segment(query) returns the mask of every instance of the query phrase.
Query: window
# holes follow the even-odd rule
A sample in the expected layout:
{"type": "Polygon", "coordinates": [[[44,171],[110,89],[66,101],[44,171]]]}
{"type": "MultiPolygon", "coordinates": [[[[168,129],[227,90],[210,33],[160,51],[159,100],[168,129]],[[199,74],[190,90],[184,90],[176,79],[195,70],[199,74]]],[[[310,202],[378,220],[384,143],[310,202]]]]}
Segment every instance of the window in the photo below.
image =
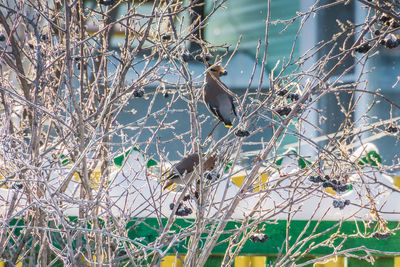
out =
{"type": "MultiPolygon", "coordinates": [[[[224,3],[225,9],[219,9],[214,16],[211,17],[205,30],[205,39],[212,44],[217,45],[229,44],[234,47],[242,35],[242,39],[239,48],[239,52],[249,55],[254,61],[258,40],[264,41],[265,37],[265,23],[267,16],[267,1],[263,0],[250,0],[245,3],[240,0],[232,0],[224,3]]],[[[271,70],[279,59],[282,63],[282,57],[288,59],[298,28],[298,20],[295,23],[282,32],[284,28],[284,24],[270,25],[267,70],[271,70]]],[[[271,1],[271,21],[279,19],[283,20],[294,17],[299,9],[299,1],[283,0],[278,1],[271,1]]],[[[206,3],[206,13],[209,14],[213,8],[214,2],[208,0],[206,3]]],[[[261,56],[265,45],[262,45],[260,50],[261,56]]],[[[295,52],[295,56],[299,54],[296,46],[295,52]]]]}
{"type": "MultiPolygon", "coordinates": [[[[317,38],[316,42],[321,42],[322,47],[318,52],[318,59],[325,59],[329,54],[330,59],[326,64],[324,70],[327,72],[333,68],[340,59],[340,55],[343,51],[343,44],[345,49],[351,47],[354,42],[354,35],[348,36],[348,32],[344,32],[340,24],[355,23],[355,5],[353,0],[345,4],[341,3],[335,4],[335,0],[325,0],[319,2],[319,7],[325,7],[317,13],[317,23],[315,26],[317,38]]],[[[329,134],[344,130],[343,127],[351,125],[354,119],[353,113],[354,111],[354,93],[329,93],[322,97],[318,102],[317,108],[323,110],[321,115],[318,119],[324,118],[318,123],[324,133],[329,134]]],[[[336,74],[340,74],[355,63],[354,58],[348,57],[342,65],[337,69],[336,74]]],[[[346,82],[352,83],[354,79],[355,68],[347,72],[343,79],[346,82]]],[[[346,87],[346,84],[339,85],[346,87]]]]}
{"type": "MultiPolygon", "coordinates": [[[[380,93],[393,102],[398,105],[400,105],[400,89],[398,84],[394,86],[398,80],[400,71],[400,58],[399,54],[400,48],[390,49],[383,47],[379,47],[379,54],[370,59],[369,67],[374,68],[374,71],[368,74],[368,84],[367,89],[370,91],[374,91],[381,88],[380,93]]],[[[379,133],[386,133],[385,130],[389,125],[400,126],[400,109],[395,107],[391,108],[390,104],[385,100],[378,97],[376,100],[379,100],[369,113],[371,123],[378,123],[382,121],[386,121],[385,125],[377,127],[380,130],[374,130],[374,134],[370,134],[370,138],[379,137],[379,133]]],[[[388,134],[380,138],[373,140],[374,144],[378,147],[381,152],[385,164],[389,164],[399,156],[400,146],[398,137],[394,134],[388,134]]],[[[373,97],[371,94],[366,97],[366,102],[373,102],[373,97]]]]}

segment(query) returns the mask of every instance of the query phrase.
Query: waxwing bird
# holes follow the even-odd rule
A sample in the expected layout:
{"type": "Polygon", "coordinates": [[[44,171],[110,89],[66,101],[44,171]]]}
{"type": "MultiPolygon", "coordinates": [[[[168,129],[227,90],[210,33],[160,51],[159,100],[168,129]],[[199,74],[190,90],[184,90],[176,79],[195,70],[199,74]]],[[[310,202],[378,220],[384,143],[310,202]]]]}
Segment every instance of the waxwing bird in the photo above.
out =
{"type": "MultiPolygon", "coordinates": [[[[163,188],[164,190],[173,184],[186,184],[183,180],[187,181],[191,178],[189,174],[193,172],[194,168],[199,164],[199,156],[196,152],[185,157],[179,162],[172,167],[169,171],[169,174],[164,181],[166,182],[163,188]]],[[[212,170],[215,164],[216,160],[216,156],[211,156],[203,162],[203,171],[212,170]]],[[[166,173],[162,174],[165,175],[166,173]]]]}
{"type": "Polygon", "coordinates": [[[227,75],[226,71],[222,66],[217,65],[210,68],[206,73],[205,81],[205,85],[203,89],[203,98],[205,103],[212,114],[217,117],[218,120],[223,122],[226,127],[232,127],[232,123],[230,117],[231,113],[237,116],[232,96],[227,92],[226,85],[220,81],[220,76],[227,75]]]}

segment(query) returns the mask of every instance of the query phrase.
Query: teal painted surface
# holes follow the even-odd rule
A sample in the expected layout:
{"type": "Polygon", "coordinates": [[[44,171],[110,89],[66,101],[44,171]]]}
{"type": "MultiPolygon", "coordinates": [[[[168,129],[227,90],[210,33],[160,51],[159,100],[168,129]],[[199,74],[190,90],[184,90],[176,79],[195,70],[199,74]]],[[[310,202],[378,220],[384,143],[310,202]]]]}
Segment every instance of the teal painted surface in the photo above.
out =
{"type": "MultiPolygon", "coordinates": [[[[258,39],[263,41],[262,45],[264,48],[265,30],[265,22],[267,18],[267,0],[250,0],[246,1],[238,0],[229,0],[223,5],[227,8],[220,9],[209,19],[208,24],[205,30],[205,39],[213,45],[221,45],[226,43],[234,47],[242,35],[240,50],[255,55],[258,39]]],[[[297,21],[284,32],[280,32],[286,27],[282,24],[270,25],[269,43],[268,50],[268,61],[267,65],[269,69],[273,68],[277,60],[282,60],[283,57],[288,58],[291,50],[294,39],[298,29],[298,23],[297,21]]],[[[282,20],[294,17],[299,9],[299,1],[287,0],[272,1],[271,2],[271,22],[278,19],[282,20]]],[[[215,1],[206,0],[206,14],[209,14],[213,7],[215,1]]]]}
{"type": "Polygon", "coordinates": [[[274,262],[275,264],[277,257],[275,256],[268,256],[266,260],[266,266],[270,266],[273,265],[274,262]]]}
{"type": "Polygon", "coordinates": [[[348,267],[368,267],[372,266],[379,267],[393,267],[394,265],[394,258],[392,257],[374,257],[375,261],[374,264],[372,264],[364,260],[362,260],[354,258],[349,258],[347,259],[348,265],[348,267]]]}
{"type": "MultiPolygon", "coordinates": [[[[240,255],[262,255],[267,257],[267,265],[275,262],[280,249],[283,248],[282,255],[286,255],[286,248],[283,244],[286,236],[286,221],[279,221],[264,225],[265,232],[269,237],[265,243],[255,243],[248,241],[240,252],[240,255]]],[[[155,241],[159,234],[161,228],[156,218],[149,218],[147,219],[131,219],[127,225],[127,237],[136,243],[138,242],[147,245],[155,241]]],[[[396,231],[395,235],[391,235],[388,239],[380,240],[373,238],[350,237],[343,243],[341,250],[363,246],[367,247],[366,248],[400,253],[400,231],[396,231]]],[[[338,236],[342,234],[350,235],[357,233],[356,229],[355,222],[346,221],[341,224],[318,237],[310,240],[299,250],[303,252],[308,249],[311,242],[321,245],[321,243],[334,235],[338,236]]],[[[227,248],[229,234],[223,234],[219,240],[220,245],[215,248],[207,262],[206,266],[218,266],[222,262],[223,256],[227,248]]],[[[298,264],[319,256],[328,254],[333,252],[332,247],[327,246],[306,252],[306,256],[293,258],[293,261],[298,264]]],[[[318,226],[316,221],[312,221],[309,228],[305,231],[305,235],[300,238],[304,240],[314,229],[316,234],[323,232],[338,223],[334,221],[321,221],[318,226]]],[[[307,221],[293,221],[290,226],[289,234],[290,238],[289,244],[292,245],[307,225],[307,221]]],[[[170,235],[173,235],[191,227],[195,227],[193,219],[176,219],[173,226],[170,230],[170,235]]],[[[51,236],[53,243],[57,248],[62,249],[66,246],[65,240],[57,240],[61,237],[56,234],[61,229],[50,222],[48,228],[53,230],[51,236]]],[[[9,225],[13,228],[13,234],[18,238],[22,238],[25,233],[22,220],[12,220],[9,225]]],[[[375,253],[375,266],[393,266],[394,262],[393,257],[383,256],[375,253]]],[[[186,254],[186,249],[189,236],[175,246],[170,252],[173,254],[177,251],[182,254],[186,254]]],[[[349,258],[349,267],[366,266],[370,266],[365,261],[349,258]]],[[[236,229],[242,225],[238,222],[229,222],[224,231],[236,229]]],[[[359,231],[363,233],[371,233],[373,229],[364,229],[364,224],[361,222],[357,222],[359,231]]],[[[399,222],[388,222],[387,227],[391,229],[397,226],[399,222]]],[[[337,238],[332,242],[337,247],[343,240],[343,238],[337,238]]],[[[76,221],[76,217],[70,217],[69,222],[72,226],[76,221]]],[[[363,252],[353,252],[352,254],[364,256],[363,252]]],[[[74,248],[77,239],[71,240],[74,248]]],[[[15,239],[10,239],[10,245],[14,244],[15,239]]],[[[161,223],[165,225],[167,220],[163,219],[161,223]]],[[[104,223],[101,219],[100,224],[105,227],[104,223]]],[[[32,239],[28,236],[28,244],[32,239]]],[[[86,227],[91,228],[90,223],[86,227]]],[[[207,226],[210,230],[211,225],[207,226]]],[[[205,233],[202,237],[206,238],[205,233]]]]}
{"type": "Polygon", "coordinates": [[[209,267],[222,266],[223,256],[213,255],[211,255],[207,260],[205,265],[203,266],[205,267],[209,267]]]}
{"type": "MultiPolygon", "coordinates": [[[[250,241],[246,243],[241,251],[240,255],[277,255],[284,242],[286,235],[286,221],[279,221],[275,224],[266,224],[264,233],[268,234],[269,238],[265,243],[254,243],[250,241]]],[[[350,237],[343,243],[342,250],[362,246],[373,249],[395,252],[400,252],[400,243],[399,232],[395,235],[391,235],[388,239],[382,240],[371,238],[350,237]]],[[[130,239],[140,238],[144,238],[142,242],[146,243],[154,241],[158,235],[157,231],[160,227],[154,218],[145,219],[145,223],[138,223],[127,232],[130,239]]],[[[306,251],[312,242],[319,244],[326,240],[334,234],[356,234],[357,230],[354,222],[342,222],[342,225],[334,228],[317,238],[312,239],[304,245],[300,251],[306,251]]],[[[292,221],[290,229],[290,245],[292,245],[299,235],[305,228],[307,221],[292,221]]],[[[182,228],[191,227],[193,221],[189,220],[177,219],[171,230],[177,232],[182,228]]],[[[322,221],[316,228],[315,233],[321,233],[338,223],[334,221],[322,221]]],[[[307,252],[307,255],[325,255],[330,253],[334,250],[328,246],[322,247],[307,252]]],[[[223,242],[212,251],[213,254],[224,254],[227,247],[227,242],[223,242]]],[[[317,222],[313,220],[302,238],[302,239],[310,235],[314,228],[317,222]]],[[[184,240],[174,248],[181,253],[186,253],[184,248],[187,241],[184,240]]],[[[229,222],[225,230],[234,229],[242,224],[236,222],[229,222]]],[[[357,222],[361,232],[373,233],[371,229],[365,230],[363,222],[357,222]]],[[[340,237],[336,237],[333,244],[338,246],[344,239],[340,237]]],[[[219,241],[228,241],[229,234],[222,234],[219,241]]],[[[388,227],[391,229],[397,225],[397,222],[388,222],[388,227]]],[[[129,225],[134,226],[134,220],[129,225]]],[[[167,222],[163,220],[163,223],[167,222]]],[[[285,252],[285,246],[283,248],[285,252]]]]}

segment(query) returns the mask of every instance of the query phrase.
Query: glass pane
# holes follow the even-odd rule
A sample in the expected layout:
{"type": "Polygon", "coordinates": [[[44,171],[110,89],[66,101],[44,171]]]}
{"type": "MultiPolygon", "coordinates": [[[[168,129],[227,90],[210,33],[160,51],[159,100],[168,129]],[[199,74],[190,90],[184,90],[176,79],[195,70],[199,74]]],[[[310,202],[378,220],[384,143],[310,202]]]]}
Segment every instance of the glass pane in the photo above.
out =
{"type": "MultiPolygon", "coordinates": [[[[343,43],[347,37],[347,32],[338,36],[336,36],[339,33],[343,32],[338,22],[345,24],[349,21],[354,23],[355,19],[354,10],[354,1],[347,1],[348,3],[344,4],[342,3],[330,6],[319,11],[318,16],[317,35],[318,41],[324,41],[324,47],[319,52],[319,58],[329,54],[332,57],[341,53],[343,43]],[[335,37],[335,42],[327,42],[335,37]]],[[[350,56],[341,67],[336,72],[340,73],[347,68],[352,65],[354,61],[350,56]]],[[[326,65],[326,70],[330,70],[338,62],[337,58],[329,61],[326,65]]],[[[353,34],[345,43],[345,47],[349,48],[354,42],[353,34]]],[[[333,0],[324,0],[320,2],[320,6],[324,6],[336,2],[333,0]]],[[[350,72],[351,73],[355,72],[353,68],[350,72]]]]}
{"type": "MultiPolygon", "coordinates": [[[[265,23],[267,16],[267,1],[263,0],[251,0],[247,1],[237,0],[233,0],[223,4],[226,8],[217,10],[215,15],[211,17],[205,30],[205,39],[213,45],[222,45],[226,43],[234,47],[241,36],[240,51],[255,56],[258,40],[264,41],[265,37],[265,23]]],[[[282,56],[289,57],[298,27],[297,20],[293,25],[289,26],[284,32],[280,32],[285,28],[283,24],[270,25],[268,53],[268,65],[271,69],[275,64],[277,60],[282,60],[282,56]]],[[[281,0],[279,1],[271,1],[271,21],[279,19],[284,20],[295,16],[299,8],[299,1],[281,0]]],[[[214,1],[206,1],[206,13],[209,14],[214,7],[214,1]]],[[[265,47],[262,44],[261,48],[265,47]]]]}

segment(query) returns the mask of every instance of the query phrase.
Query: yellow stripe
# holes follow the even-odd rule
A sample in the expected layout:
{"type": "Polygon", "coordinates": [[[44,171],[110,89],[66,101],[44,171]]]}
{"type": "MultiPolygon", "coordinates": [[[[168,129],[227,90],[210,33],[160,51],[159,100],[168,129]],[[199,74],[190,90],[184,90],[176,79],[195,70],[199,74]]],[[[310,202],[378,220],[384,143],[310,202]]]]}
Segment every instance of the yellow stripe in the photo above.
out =
{"type": "Polygon", "coordinates": [[[346,265],[346,261],[345,257],[334,257],[329,259],[328,259],[324,261],[326,263],[317,263],[313,266],[316,267],[345,267],[346,265]]]}
{"type": "Polygon", "coordinates": [[[251,259],[251,267],[265,267],[266,265],[266,257],[264,256],[252,256],[251,259]]]}
{"type": "Polygon", "coordinates": [[[238,187],[242,187],[240,186],[243,184],[245,177],[246,176],[235,176],[231,178],[233,183],[238,187]]]}
{"type": "Polygon", "coordinates": [[[400,176],[397,176],[393,177],[393,182],[396,187],[400,189],[400,176]]]}
{"type": "Polygon", "coordinates": [[[396,256],[395,258],[394,256],[394,267],[400,267],[400,256],[396,256]]]}
{"type": "Polygon", "coordinates": [[[266,257],[264,256],[238,256],[235,258],[234,265],[236,267],[250,267],[248,266],[255,267],[265,267],[266,265],[266,257]]]}
{"type": "MultiPolygon", "coordinates": [[[[177,256],[173,255],[169,255],[169,256],[164,257],[161,262],[161,267],[183,267],[183,263],[177,256]]],[[[185,257],[183,256],[180,257],[184,260],[185,257]]]]}
{"type": "MultiPolygon", "coordinates": [[[[3,175],[5,174],[5,170],[1,169],[0,172],[0,180],[4,180],[4,176],[3,175]]],[[[7,185],[5,184],[0,187],[6,189],[7,189],[7,185]]],[[[4,266],[4,264],[3,262],[0,262],[0,267],[4,266]],[[2,263],[3,265],[1,265],[2,263]]]]}
{"type": "Polygon", "coordinates": [[[260,173],[260,177],[256,180],[258,181],[254,184],[254,188],[253,191],[256,192],[257,192],[261,190],[265,189],[265,186],[268,179],[268,173],[262,173],[261,175],[260,173]]]}
{"type": "MultiPolygon", "coordinates": [[[[256,181],[253,185],[253,191],[256,192],[265,189],[265,186],[268,179],[268,173],[264,173],[260,174],[260,178],[259,176],[256,181]]],[[[231,178],[233,183],[238,187],[241,187],[244,181],[246,176],[242,175],[238,176],[235,176],[231,178]]]]}
{"type": "MultiPolygon", "coordinates": [[[[5,262],[0,262],[0,267],[5,267],[5,262]]],[[[22,267],[22,262],[20,262],[16,265],[14,266],[18,267],[22,267]]]]}
{"type": "Polygon", "coordinates": [[[326,187],[328,188],[325,188],[325,192],[332,195],[336,195],[337,193],[335,190],[330,187],[326,187]]]}
{"type": "Polygon", "coordinates": [[[14,266],[18,267],[22,267],[23,265],[23,261],[21,256],[19,256],[18,259],[18,261],[21,261],[19,262],[14,266]]]}
{"type": "Polygon", "coordinates": [[[251,262],[251,257],[243,256],[238,256],[235,258],[234,265],[236,267],[249,267],[251,262]]]}
{"type": "MultiPolygon", "coordinates": [[[[98,170],[94,170],[96,171],[91,172],[90,177],[90,186],[96,190],[97,190],[100,185],[101,179],[101,172],[98,170]]],[[[74,173],[73,177],[75,181],[79,182],[80,180],[79,174],[78,173],[74,173]]]]}

